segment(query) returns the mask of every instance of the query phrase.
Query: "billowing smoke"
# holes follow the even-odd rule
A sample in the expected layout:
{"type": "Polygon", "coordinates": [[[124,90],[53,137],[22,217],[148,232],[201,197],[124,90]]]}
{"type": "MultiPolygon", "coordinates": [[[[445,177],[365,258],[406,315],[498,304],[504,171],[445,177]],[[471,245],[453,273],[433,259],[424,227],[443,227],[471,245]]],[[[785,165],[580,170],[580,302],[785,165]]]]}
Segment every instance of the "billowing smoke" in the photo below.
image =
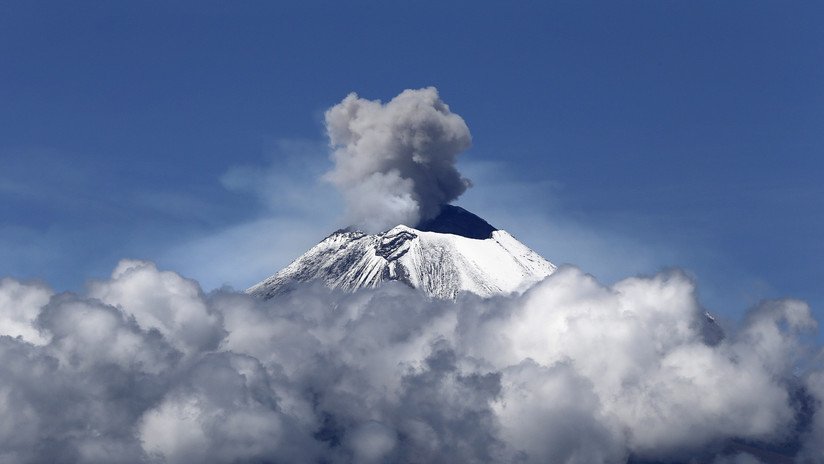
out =
{"type": "Polygon", "coordinates": [[[45,286],[3,279],[0,288],[0,463],[54,462],[318,462],[339,463],[416,462],[585,463],[696,462],[701,463],[824,462],[824,374],[812,362],[818,349],[808,336],[817,325],[805,303],[791,300],[765,302],[752,310],[741,325],[724,333],[700,308],[693,282],[680,272],[626,279],[608,288],[575,268],[563,268],[520,296],[481,299],[466,295],[455,302],[431,300],[398,283],[346,295],[311,285],[266,302],[232,291],[203,294],[197,283],[142,261],[123,261],[108,280],[91,283],[87,295],[55,294],[45,286]]]}
{"type": "Polygon", "coordinates": [[[332,156],[335,166],[326,176],[342,193],[347,205],[349,220],[368,231],[375,232],[400,224],[415,226],[422,220],[434,217],[443,205],[459,197],[469,187],[469,181],[461,176],[455,166],[458,155],[470,146],[471,138],[468,127],[460,116],[451,112],[434,87],[415,90],[406,90],[385,104],[361,98],[353,93],[327,111],[325,117],[327,131],[333,151],[332,156]]]}

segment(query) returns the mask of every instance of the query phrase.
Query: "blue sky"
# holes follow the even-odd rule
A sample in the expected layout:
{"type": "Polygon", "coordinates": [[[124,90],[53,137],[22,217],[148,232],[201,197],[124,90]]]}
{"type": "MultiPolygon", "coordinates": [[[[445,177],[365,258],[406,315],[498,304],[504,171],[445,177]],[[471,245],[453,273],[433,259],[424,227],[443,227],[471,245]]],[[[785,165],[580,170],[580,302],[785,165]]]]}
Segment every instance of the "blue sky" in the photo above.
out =
{"type": "Polygon", "coordinates": [[[340,225],[340,199],[316,178],[329,168],[322,123],[322,112],[353,90],[364,98],[388,100],[404,89],[435,86],[453,111],[463,116],[473,134],[473,147],[462,156],[461,169],[476,185],[457,202],[505,229],[556,263],[574,263],[605,281],[682,266],[698,280],[703,301],[713,311],[733,317],[763,297],[792,296],[810,301],[816,314],[824,315],[824,188],[820,179],[824,173],[824,5],[820,2],[488,2],[292,2],[19,2],[0,4],[0,275],[43,280],[58,289],[79,290],[87,279],[104,277],[122,257],[148,259],[199,280],[206,290],[226,283],[240,289],[276,270],[340,225]]]}

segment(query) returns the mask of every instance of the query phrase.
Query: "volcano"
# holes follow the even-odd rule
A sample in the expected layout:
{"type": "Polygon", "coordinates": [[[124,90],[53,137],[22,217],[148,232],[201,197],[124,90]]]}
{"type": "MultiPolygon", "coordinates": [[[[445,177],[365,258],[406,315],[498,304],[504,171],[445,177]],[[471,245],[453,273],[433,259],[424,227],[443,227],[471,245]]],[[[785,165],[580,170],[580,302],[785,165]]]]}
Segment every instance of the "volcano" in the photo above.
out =
{"type": "Polygon", "coordinates": [[[309,282],[321,282],[331,288],[352,292],[362,288],[373,288],[387,281],[398,281],[420,290],[430,297],[452,300],[464,292],[486,297],[504,294],[519,293],[555,271],[557,267],[517,240],[505,231],[497,229],[481,218],[460,207],[446,205],[438,216],[413,227],[399,225],[381,233],[369,234],[353,228],[342,229],[334,232],[282,270],[248,289],[247,293],[266,299],[288,292],[298,284],[309,282]]]}

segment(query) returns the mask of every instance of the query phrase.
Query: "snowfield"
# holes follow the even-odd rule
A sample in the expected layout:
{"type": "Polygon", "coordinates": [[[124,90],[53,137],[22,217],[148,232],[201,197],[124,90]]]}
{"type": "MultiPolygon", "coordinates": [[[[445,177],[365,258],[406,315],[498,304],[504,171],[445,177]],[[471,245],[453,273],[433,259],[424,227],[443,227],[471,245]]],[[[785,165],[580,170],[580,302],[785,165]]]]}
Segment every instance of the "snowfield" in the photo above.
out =
{"type": "Polygon", "coordinates": [[[440,232],[421,230],[401,225],[381,233],[372,235],[350,229],[338,230],[279,272],[248,289],[247,292],[265,299],[287,292],[298,282],[321,281],[330,288],[355,291],[361,288],[373,288],[387,281],[400,281],[434,298],[455,299],[459,293],[468,292],[484,297],[502,294],[519,293],[555,271],[557,267],[502,230],[496,230],[479,218],[457,207],[449,207],[442,216],[453,219],[446,227],[441,220],[436,227],[440,232]],[[470,238],[479,236],[479,223],[488,238],[470,238]]]}

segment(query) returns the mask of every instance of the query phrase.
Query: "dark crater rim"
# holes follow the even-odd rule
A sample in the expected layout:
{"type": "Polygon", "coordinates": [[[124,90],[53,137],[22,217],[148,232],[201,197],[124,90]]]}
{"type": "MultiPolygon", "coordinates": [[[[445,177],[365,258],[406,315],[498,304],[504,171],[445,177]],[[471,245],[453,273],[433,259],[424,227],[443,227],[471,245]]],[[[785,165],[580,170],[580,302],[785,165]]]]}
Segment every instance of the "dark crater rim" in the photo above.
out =
{"type": "Polygon", "coordinates": [[[431,219],[423,221],[414,228],[421,231],[425,231],[452,234],[474,239],[486,239],[491,238],[494,231],[498,230],[480,217],[458,206],[452,205],[445,205],[437,216],[431,219]]]}

